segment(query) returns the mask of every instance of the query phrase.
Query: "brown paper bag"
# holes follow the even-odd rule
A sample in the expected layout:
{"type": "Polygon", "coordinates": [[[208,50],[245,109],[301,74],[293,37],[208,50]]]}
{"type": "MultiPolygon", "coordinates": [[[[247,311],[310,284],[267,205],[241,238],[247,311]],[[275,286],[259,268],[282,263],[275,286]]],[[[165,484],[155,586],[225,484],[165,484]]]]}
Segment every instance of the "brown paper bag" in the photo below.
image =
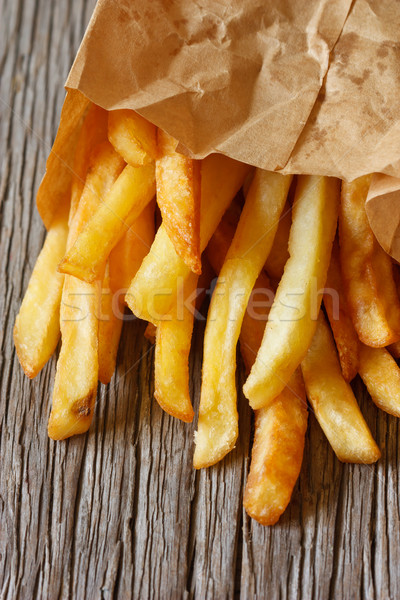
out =
{"type": "MultiPolygon", "coordinates": [[[[95,11],[67,81],[68,94],[55,144],[47,165],[47,172],[38,194],[38,207],[46,226],[51,218],[54,206],[68,185],[74,141],[71,133],[83,114],[87,98],[107,109],[132,108],[178,139],[182,151],[199,158],[216,151],[256,166],[288,173],[314,173],[350,179],[372,171],[400,177],[400,72],[398,68],[400,40],[400,3],[396,0],[215,0],[180,0],[99,0],[95,11]],[[55,181],[56,191],[49,195],[55,181]]],[[[371,225],[375,228],[375,212],[370,211],[371,225]]]]}

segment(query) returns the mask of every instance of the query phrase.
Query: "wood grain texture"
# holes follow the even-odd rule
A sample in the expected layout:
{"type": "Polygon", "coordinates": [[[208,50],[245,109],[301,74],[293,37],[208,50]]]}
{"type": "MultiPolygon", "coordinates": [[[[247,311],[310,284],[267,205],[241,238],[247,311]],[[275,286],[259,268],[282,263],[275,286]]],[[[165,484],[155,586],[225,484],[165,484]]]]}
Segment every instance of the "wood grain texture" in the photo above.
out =
{"type": "MultiPolygon", "coordinates": [[[[355,386],[364,413],[382,450],[382,460],[375,466],[341,465],[335,458],[315,420],[311,415],[303,468],[289,508],[277,526],[264,529],[243,513],[242,500],[250,443],[250,412],[240,395],[241,438],[236,448],[220,465],[199,473],[192,470],[194,425],[187,426],[163,414],[152,398],[153,349],[143,338],[144,324],[131,320],[124,325],[116,375],[109,386],[99,388],[96,417],[88,435],[56,443],[46,437],[55,362],[54,358],[33,383],[26,379],[18,363],[12,343],[12,326],[33,266],[44,239],[44,229],[35,208],[35,195],[55,132],[64,95],[63,84],[94,5],[94,0],[0,0],[0,198],[1,206],[0,261],[0,457],[0,597],[5,599],[56,598],[195,598],[382,599],[400,597],[399,421],[378,411],[357,379],[355,386]]],[[[197,324],[191,363],[192,391],[198,403],[204,322],[197,324]]],[[[237,379],[244,382],[241,369],[237,379]]]]}

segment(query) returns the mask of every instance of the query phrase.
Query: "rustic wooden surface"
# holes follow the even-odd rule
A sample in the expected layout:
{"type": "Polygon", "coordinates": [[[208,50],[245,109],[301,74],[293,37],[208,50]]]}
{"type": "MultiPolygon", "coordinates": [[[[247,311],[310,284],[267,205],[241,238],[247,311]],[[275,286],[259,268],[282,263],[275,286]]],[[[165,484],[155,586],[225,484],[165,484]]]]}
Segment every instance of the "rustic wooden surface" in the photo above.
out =
{"type": "MultiPolygon", "coordinates": [[[[33,383],[23,375],[13,350],[12,327],[26,285],[45,233],[35,208],[35,195],[56,129],[63,98],[63,83],[93,8],[94,0],[0,0],[0,156],[1,160],[0,315],[1,323],[0,402],[0,598],[27,598],[247,598],[360,598],[383,599],[400,597],[400,553],[398,421],[377,411],[359,382],[355,382],[362,409],[382,450],[382,460],[374,467],[339,465],[312,416],[310,424],[302,473],[289,508],[277,526],[265,529],[247,518],[242,509],[242,495],[248,464],[251,413],[240,398],[241,438],[236,449],[217,467],[196,474],[191,468],[193,428],[164,415],[152,398],[153,350],[143,339],[144,324],[129,321],[124,328],[116,376],[108,387],[99,389],[96,417],[88,435],[58,443],[48,440],[46,431],[55,361],[51,361],[33,383]]],[[[198,399],[203,325],[197,326],[191,368],[194,395],[198,399]]]]}

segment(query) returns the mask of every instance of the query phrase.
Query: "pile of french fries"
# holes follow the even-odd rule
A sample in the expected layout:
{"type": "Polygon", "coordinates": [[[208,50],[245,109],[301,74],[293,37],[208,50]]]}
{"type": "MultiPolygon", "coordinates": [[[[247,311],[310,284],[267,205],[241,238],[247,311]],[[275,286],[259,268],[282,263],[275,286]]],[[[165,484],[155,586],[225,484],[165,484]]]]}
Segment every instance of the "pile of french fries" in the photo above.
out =
{"type": "Polygon", "coordinates": [[[369,226],[364,207],[370,181],[368,176],[348,183],[329,177],[283,175],[256,169],[216,153],[199,162],[176,152],[177,141],[131,110],[107,112],[92,103],[81,121],[68,200],[59,206],[35,266],[15,324],[14,339],[20,363],[29,377],[35,377],[54,353],[61,335],[48,432],[56,441],[87,431],[93,418],[98,381],[108,384],[114,372],[125,307],[147,322],[146,336],[155,342],[155,399],[168,414],[191,423],[194,413],[189,391],[189,356],[193,326],[207,292],[213,288],[207,316],[198,422],[195,438],[194,467],[198,469],[215,464],[234,448],[238,435],[237,391],[235,378],[238,340],[248,377],[242,390],[255,412],[255,430],[251,464],[243,502],[249,515],[263,524],[274,524],[287,507],[301,467],[308,416],[307,401],[340,461],[373,464],[381,454],[361,413],[349,382],[359,373],[377,407],[400,417],[400,371],[394,358],[400,357],[400,308],[397,267],[378,244],[369,226]]]}

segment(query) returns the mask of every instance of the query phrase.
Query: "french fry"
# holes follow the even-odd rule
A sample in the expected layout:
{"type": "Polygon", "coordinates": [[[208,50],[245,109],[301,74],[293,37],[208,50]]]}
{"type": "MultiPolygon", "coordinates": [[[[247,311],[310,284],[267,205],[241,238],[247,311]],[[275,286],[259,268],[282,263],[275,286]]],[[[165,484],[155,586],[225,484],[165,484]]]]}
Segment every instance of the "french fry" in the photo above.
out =
{"type": "Polygon", "coordinates": [[[140,166],[149,164],[154,161],[157,155],[156,127],[137,113],[131,110],[116,110],[108,112],[108,134],[109,140],[113,145],[116,150],[124,159],[129,164],[133,166],[140,166]]]}
{"type": "MultiPolygon", "coordinates": [[[[289,384],[268,408],[255,410],[255,430],[250,471],[247,481],[244,497],[244,507],[250,516],[265,525],[272,525],[278,520],[289,502],[296,481],[300,472],[304,447],[304,441],[307,424],[307,410],[304,389],[300,375],[297,369],[289,384]]],[[[258,277],[243,320],[240,335],[240,349],[248,373],[252,367],[262,340],[270,306],[269,302],[259,305],[257,315],[251,301],[255,291],[264,291],[271,299],[273,295],[268,278],[262,270],[258,277]]],[[[224,219],[208,244],[207,253],[216,271],[222,267],[233,234],[231,226],[224,219]]]]}
{"type": "Polygon", "coordinates": [[[159,324],[156,331],[155,366],[155,397],[161,408],[169,414],[185,422],[189,422],[193,420],[194,413],[190,398],[189,387],[189,357],[194,317],[194,306],[193,302],[196,291],[198,276],[192,272],[182,284],[182,305],[178,304],[170,315],[170,319],[164,318],[159,324]]]}
{"type": "MultiPolygon", "coordinates": [[[[57,364],[57,368],[53,393],[53,404],[48,426],[49,437],[56,440],[64,439],[73,435],[87,431],[92,420],[98,380],[98,318],[100,307],[100,297],[101,289],[100,282],[89,284],[67,274],[64,279],[60,313],[60,321],[62,341],[61,349],[57,364]]],[[[90,215],[104,196],[109,192],[123,167],[123,161],[107,141],[94,150],[91,164],[77,209],[71,217],[67,244],[67,248],[71,247],[90,215]]]]}
{"type": "Polygon", "coordinates": [[[341,370],[332,335],[321,311],[316,331],[309,349],[301,364],[304,381],[308,398],[315,415],[338,459],[344,462],[364,463],[369,464],[375,462],[380,456],[380,452],[362,415],[350,386],[344,379],[341,370]]]}
{"type": "Polygon", "coordinates": [[[291,177],[265,171],[257,170],[249,191],[234,237],[218,279],[217,285],[212,297],[208,315],[204,344],[203,370],[198,427],[195,438],[194,468],[207,467],[221,460],[234,446],[238,433],[238,417],[236,405],[236,348],[242,322],[251,292],[271,248],[281,214],[291,182],[291,177]]]}
{"type": "MultiPolygon", "coordinates": [[[[274,296],[269,279],[265,271],[261,271],[251,294],[242,324],[240,338],[240,351],[246,367],[246,372],[249,373],[256,357],[258,351],[261,345],[267,319],[273,300],[274,296]],[[263,299],[257,299],[257,295],[261,295],[263,299]],[[253,304],[256,299],[257,307],[253,304]]],[[[235,232],[236,224],[227,220],[224,216],[210,241],[207,247],[206,253],[211,265],[216,273],[220,272],[224,263],[227,254],[235,232]]]]}
{"type": "Polygon", "coordinates": [[[283,209],[274,241],[271,251],[265,263],[265,269],[270,277],[278,281],[283,275],[285,265],[289,257],[288,244],[292,219],[291,207],[289,202],[286,202],[284,209],[283,209]]]}
{"type": "MultiPolygon", "coordinates": [[[[161,224],[149,253],[145,258],[128,291],[126,300],[133,313],[138,317],[156,324],[171,308],[176,298],[177,288],[180,282],[189,275],[190,270],[181,258],[177,255],[173,245],[163,225],[161,224]]],[[[221,155],[214,154],[203,160],[201,167],[201,202],[200,249],[203,251],[227,208],[241,186],[246,175],[250,171],[248,166],[221,155]]]]}
{"type": "Polygon", "coordinates": [[[100,311],[98,329],[98,378],[101,383],[105,384],[109,383],[115,370],[117,356],[119,343],[123,321],[120,317],[120,310],[116,311],[113,300],[113,295],[110,284],[110,265],[107,263],[101,287],[101,292],[100,311]]]}
{"type": "MultiPolygon", "coordinates": [[[[266,322],[270,309],[273,296],[269,279],[265,272],[261,271],[258,277],[249,300],[246,312],[243,319],[240,336],[240,351],[245,364],[247,373],[249,373],[254,362],[263,337],[266,322]],[[269,302],[261,302],[256,315],[253,301],[255,296],[255,292],[262,292],[269,297],[269,302]]],[[[216,273],[220,273],[233,238],[236,225],[228,221],[224,216],[209,243],[207,247],[206,254],[211,265],[216,273]]]]}
{"type": "Polygon", "coordinates": [[[48,427],[48,434],[51,439],[56,440],[65,439],[73,435],[85,432],[89,429],[93,415],[96,396],[98,377],[98,315],[100,296],[100,286],[95,284],[89,284],[71,276],[65,276],[60,315],[62,342],[61,349],[57,364],[57,368],[53,393],[53,402],[48,427]]]}
{"type": "Polygon", "coordinates": [[[395,360],[385,348],[372,348],[360,343],[360,350],[359,373],[365,384],[372,399],[377,406],[384,411],[397,417],[400,417],[400,370],[395,360]]]}
{"type": "Polygon", "coordinates": [[[162,222],[169,237],[172,242],[176,252],[190,269],[197,274],[201,274],[200,229],[200,162],[189,158],[175,151],[177,141],[166,133],[159,129],[157,134],[159,157],[156,162],[156,172],[157,202],[162,215],[162,222]]]}
{"type": "Polygon", "coordinates": [[[80,133],[75,153],[73,173],[71,188],[71,205],[72,209],[71,214],[74,214],[78,205],[83,189],[93,149],[103,141],[107,140],[107,124],[108,120],[107,111],[96,105],[91,102],[86,115],[80,133]]]}
{"type": "Polygon", "coordinates": [[[154,166],[134,167],[127,165],[124,169],[111,189],[101,202],[80,234],[59,265],[59,271],[70,274],[90,283],[94,281],[100,277],[107,259],[111,251],[154,196],[155,190],[154,166]]]}
{"type": "Polygon", "coordinates": [[[327,277],[324,296],[324,304],[336,345],[344,379],[349,382],[358,374],[359,342],[350,314],[343,285],[340,265],[339,246],[335,240],[333,247],[330,264],[327,277]]]}
{"type": "Polygon", "coordinates": [[[125,164],[123,160],[115,151],[108,141],[100,142],[92,151],[89,162],[85,184],[80,198],[78,204],[71,205],[70,212],[70,232],[68,238],[68,249],[73,245],[80,233],[112,187],[124,168],[125,164]]]}
{"type": "Polygon", "coordinates": [[[243,504],[247,513],[263,525],[272,525],[277,522],[289,503],[293,490],[301,469],[308,418],[305,392],[301,374],[297,368],[287,385],[269,407],[255,411],[255,430],[250,469],[244,494],[243,504]]]}
{"type": "Polygon", "coordinates": [[[366,176],[349,183],[343,182],[342,187],[339,227],[342,275],[349,307],[354,325],[360,339],[366,345],[377,347],[382,347],[400,340],[400,303],[393,276],[393,266],[390,258],[379,245],[370,228],[364,206],[370,183],[370,176],[366,176]]]}
{"type": "Polygon", "coordinates": [[[114,294],[123,295],[122,301],[133,278],[139,269],[144,258],[148,253],[154,240],[155,230],[154,214],[155,206],[155,202],[151,201],[143,210],[119,242],[112,250],[109,257],[110,271],[110,285],[114,294]]]}
{"type": "MultiPolygon", "coordinates": [[[[250,471],[247,479],[243,503],[247,513],[263,525],[271,525],[277,522],[289,503],[294,486],[300,474],[308,419],[308,414],[304,386],[300,369],[297,369],[284,389],[270,406],[255,411],[255,428],[250,471]]],[[[240,334],[240,349],[248,373],[251,369],[261,343],[270,307],[268,303],[259,306],[255,315],[251,297],[243,322],[240,334]]],[[[262,270],[254,288],[272,294],[268,278],[262,270]]]]}
{"type": "Polygon", "coordinates": [[[266,406],[278,396],[304,357],[310,344],[316,328],[316,322],[321,300],[321,291],[325,284],[336,227],[338,207],[339,181],[333,178],[312,176],[299,176],[293,208],[293,218],[289,241],[289,251],[290,257],[286,264],[284,273],[278,288],[258,355],[243,389],[244,393],[254,409],[266,406]]]}
{"type": "Polygon", "coordinates": [[[68,233],[68,208],[63,205],[57,213],[47,234],[45,242],[37,260],[14,325],[14,342],[19,360],[27,376],[31,378],[35,377],[46,363],[56,348],[60,335],[60,305],[64,276],[57,272],[57,265],[65,252],[68,233]]]}

